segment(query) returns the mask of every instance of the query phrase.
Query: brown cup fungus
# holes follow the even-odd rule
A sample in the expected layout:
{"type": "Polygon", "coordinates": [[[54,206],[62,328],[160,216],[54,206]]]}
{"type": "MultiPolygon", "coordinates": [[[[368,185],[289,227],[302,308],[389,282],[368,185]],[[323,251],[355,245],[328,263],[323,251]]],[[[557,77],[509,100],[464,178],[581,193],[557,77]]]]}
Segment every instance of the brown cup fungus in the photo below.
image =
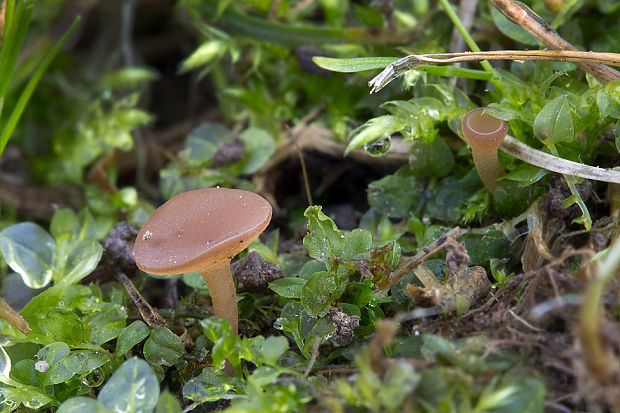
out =
{"type": "Polygon", "coordinates": [[[488,190],[492,193],[495,191],[497,184],[497,179],[504,175],[504,172],[498,161],[497,151],[500,145],[506,136],[508,130],[508,126],[507,122],[484,113],[486,108],[482,107],[471,110],[467,113],[463,119],[462,124],[462,129],[465,140],[470,145],[475,166],[482,181],[488,190]]]}
{"type": "Polygon", "coordinates": [[[230,262],[232,258],[247,247],[269,224],[272,213],[272,207],[265,199],[254,193],[237,189],[209,188],[186,192],[174,197],[157,209],[140,230],[134,246],[134,255],[137,266],[145,272],[160,275],[168,275],[189,272],[199,272],[205,280],[211,296],[215,315],[227,319],[230,323],[235,335],[238,331],[238,316],[235,285],[230,271],[230,262]]]}

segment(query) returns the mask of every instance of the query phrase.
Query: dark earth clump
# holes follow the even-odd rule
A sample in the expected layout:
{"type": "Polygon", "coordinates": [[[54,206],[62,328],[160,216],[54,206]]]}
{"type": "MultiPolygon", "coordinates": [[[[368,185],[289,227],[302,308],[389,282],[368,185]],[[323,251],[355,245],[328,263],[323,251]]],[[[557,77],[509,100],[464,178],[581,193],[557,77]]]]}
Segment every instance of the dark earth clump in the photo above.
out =
{"type": "Polygon", "coordinates": [[[133,256],[133,250],[134,242],[139,230],[140,229],[124,221],[121,221],[116,223],[110,231],[107,237],[100,241],[104,249],[102,255],[101,261],[99,266],[105,266],[114,267],[126,273],[131,274],[136,271],[135,262],[133,256]]]}
{"type": "Polygon", "coordinates": [[[327,315],[327,316],[334,324],[335,328],[333,336],[328,341],[336,347],[341,347],[347,345],[353,340],[354,334],[354,330],[359,326],[360,320],[360,316],[351,316],[347,314],[340,308],[331,307],[327,315]]]}
{"type": "Polygon", "coordinates": [[[218,144],[217,149],[212,159],[211,167],[218,168],[228,166],[241,160],[243,157],[245,150],[245,143],[241,139],[237,138],[232,142],[222,142],[218,144]]]}
{"type": "MultiPolygon", "coordinates": [[[[563,219],[567,218],[574,219],[580,216],[581,212],[577,204],[575,204],[566,209],[563,205],[564,201],[571,196],[571,192],[564,178],[560,175],[555,175],[546,183],[545,211],[549,217],[563,219]]],[[[576,185],[577,190],[584,201],[588,200],[592,192],[592,185],[590,181],[584,180],[583,182],[576,185]]]]}
{"type": "Polygon", "coordinates": [[[270,262],[261,257],[255,250],[241,259],[231,264],[231,272],[234,274],[237,281],[237,290],[240,292],[260,292],[264,293],[269,292],[268,284],[273,281],[284,277],[282,270],[278,265],[270,262]]]}

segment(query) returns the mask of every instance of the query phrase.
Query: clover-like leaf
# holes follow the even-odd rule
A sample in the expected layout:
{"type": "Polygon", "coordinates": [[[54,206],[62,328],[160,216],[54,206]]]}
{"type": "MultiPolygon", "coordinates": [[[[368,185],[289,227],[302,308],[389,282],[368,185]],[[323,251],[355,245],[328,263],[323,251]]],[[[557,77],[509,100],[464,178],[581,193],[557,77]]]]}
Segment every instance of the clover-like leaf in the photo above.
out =
{"type": "Polygon", "coordinates": [[[116,413],[126,412],[137,413],[151,413],[155,407],[159,398],[160,391],[159,384],[155,375],[146,361],[136,358],[131,358],[123,363],[115,372],[100,392],[98,396],[98,401],[107,409],[116,413]]]}
{"type": "Polygon", "coordinates": [[[327,272],[324,271],[313,274],[302,288],[301,301],[307,313],[313,317],[324,316],[334,298],[334,294],[337,288],[334,276],[327,272]]]}
{"type": "Polygon", "coordinates": [[[36,224],[28,222],[24,222],[7,227],[0,234],[0,250],[7,264],[17,273],[21,276],[25,284],[32,288],[41,288],[47,285],[50,281],[52,277],[52,264],[55,246],[55,242],[48,232],[36,224]]]}
{"type": "Polygon", "coordinates": [[[534,134],[545,144],[552,144],[565,141],[573,141],[575,134],[574,121],[571,113],[571,109],[566,94],[555,98],[546,104],[539,112],[534,120],[533,125],[534,134]]]}
{"type": "Polygon", "coordinates": [[[155,328],[151,331],[151,335],[144,345],[144,355],[147,361],[155,365],[162,365],[170,366],[177,362],[185,352],[184,346],[180,338],[170,330],[164,327],[159,328],[155,328]]]}

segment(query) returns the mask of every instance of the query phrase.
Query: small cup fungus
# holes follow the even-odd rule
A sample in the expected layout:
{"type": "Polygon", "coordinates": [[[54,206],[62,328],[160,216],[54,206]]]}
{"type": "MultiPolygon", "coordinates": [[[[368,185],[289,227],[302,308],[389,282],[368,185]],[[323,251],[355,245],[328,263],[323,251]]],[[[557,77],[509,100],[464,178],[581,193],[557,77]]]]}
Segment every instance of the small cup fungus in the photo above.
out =
{"type": "Polygon", "coordinates": [[[488,190],[492,193],[495,191],[497,184],[497,179],[504,175],[504,172],[498,161],[497,151],[500,145],[506,136],[508,129],[508,125],[506,121],[496,118],[485,113],[485,108],[481,107],[472,110],[467,113],[463,119],[462,124],[462,129],[465,140],[470,145],[475,166],[482,181],[488,190]]]}
{"type": "Polygon", "coordinates": [[[205,280],[211,296],[215,315],[229,320],[234,333],[238,333],[238,315],[235,286],[230,270],[230,260],[249,245],[269,224],[272,213],[272,207],[265,199],[254,193],[242,190],[219,188],[210,188],[186,192],[174,197],[157,209],[140,230],[134,246],[134,255],[137,266],[145,272],[161,275],[168,275],[189,272],[199,272],[205,280]]]}

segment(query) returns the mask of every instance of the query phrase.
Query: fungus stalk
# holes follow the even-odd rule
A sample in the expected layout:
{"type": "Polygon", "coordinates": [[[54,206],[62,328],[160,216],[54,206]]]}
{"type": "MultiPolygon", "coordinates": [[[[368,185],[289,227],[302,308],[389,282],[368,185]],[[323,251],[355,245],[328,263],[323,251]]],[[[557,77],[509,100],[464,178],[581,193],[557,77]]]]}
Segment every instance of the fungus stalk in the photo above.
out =
{"type": "Polygon", "coordinates": [[[504,175],[504,171],[499,163],[497,152],[500,145],[506,136],[508,128],[507,122],[484,113],[485,108],[476,108],[467,113],[462,122],[462,130],[466,141],[471,147],[474,164],[483,183],[490,193],[494,193],[497,185],[497,179],[504,175]]]}
{"type": "Polygon", "coordinates": [[[230,269],[230,261],[219,263],[201,270],[200,273],[205,281],[210,294],[213,307],[213,311],[215,316],[223,318],[229,321],[234,335],[238,335],[238,311],[237,306],[236,291],[232,275],[230,269]]]}

